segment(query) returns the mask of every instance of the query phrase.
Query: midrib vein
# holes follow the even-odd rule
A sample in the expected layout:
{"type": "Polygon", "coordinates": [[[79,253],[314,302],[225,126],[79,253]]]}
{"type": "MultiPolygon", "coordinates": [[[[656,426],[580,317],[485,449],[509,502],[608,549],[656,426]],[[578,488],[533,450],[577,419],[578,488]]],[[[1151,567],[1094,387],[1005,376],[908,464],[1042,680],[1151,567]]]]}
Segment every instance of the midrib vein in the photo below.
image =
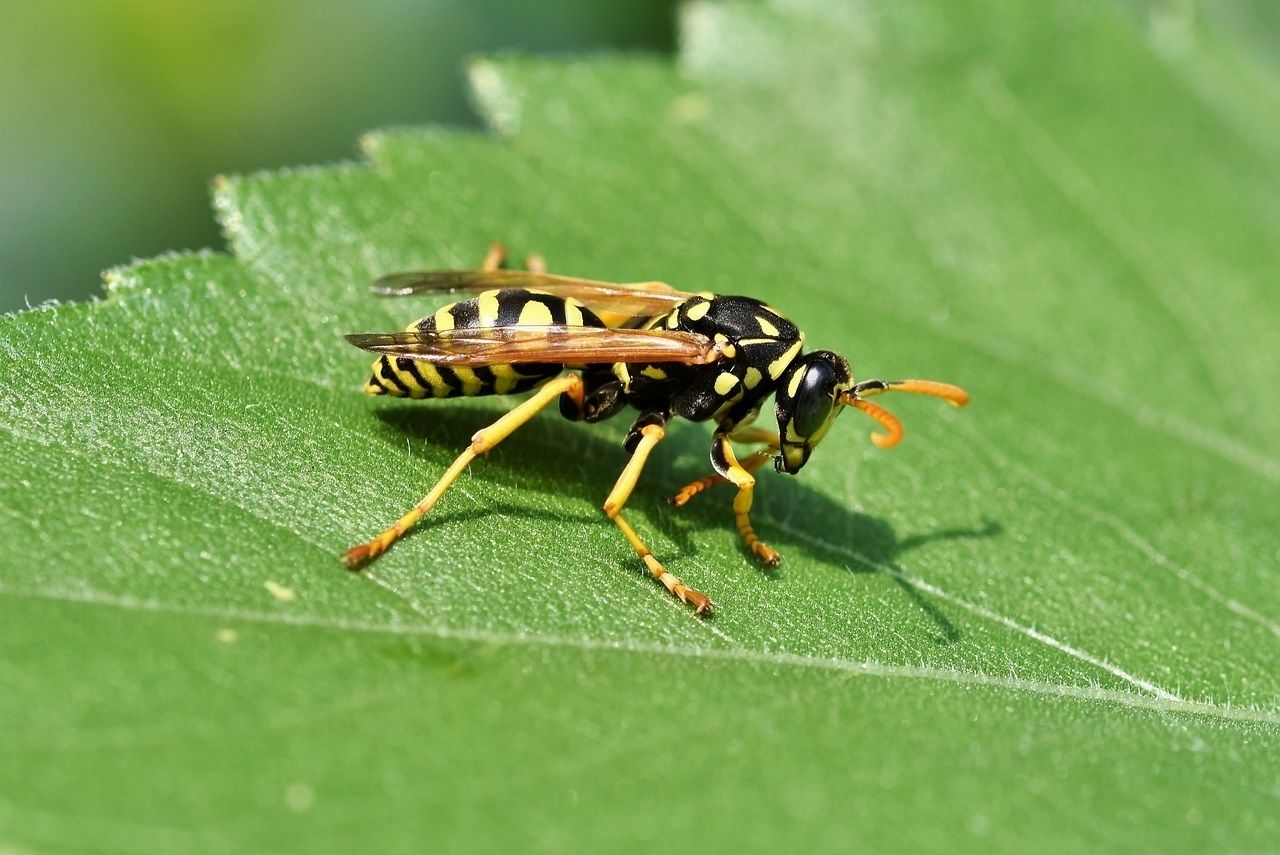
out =
{"type": "Polygon", "coordinates": [[[1279,711],[1192,701],[1085,686],[1079,686],[953,670],[906,666],[737,648],[689,648],[649,643],[554,636],[543,634],[515,634],[441,626],[394,624],[321,618],[314,616],[213,607],[179,607],[160,601],[90,593],[18,588],[0,584],[0,596],[71,602],[104,607],[178,615],[221,618],[254,623],[366,633],[433,638],[494,645],[533,646],[626,654],[659,655],[709,661],[722,661],[774,667],[785,666],[888,679],[913,679],[993,688],[1045,696],[1115,704],[1125,707],[1164,713],[1184,713],[1231,721],[1280,726],[1279,711]]]}

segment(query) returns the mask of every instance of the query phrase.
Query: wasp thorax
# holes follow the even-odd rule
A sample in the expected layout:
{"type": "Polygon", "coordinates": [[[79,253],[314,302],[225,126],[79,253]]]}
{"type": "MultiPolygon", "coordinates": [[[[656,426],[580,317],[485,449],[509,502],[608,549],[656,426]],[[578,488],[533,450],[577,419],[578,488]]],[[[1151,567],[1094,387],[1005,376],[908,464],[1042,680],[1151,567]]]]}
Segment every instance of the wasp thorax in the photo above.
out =
{"type": "Polygon", "coordinates": [[[779,387],[776,397],[776,409],[781,447],[774,464],[779,471],[795,474],[805,465],[812,451],[826,434],[831,424],[843,408],[838,404],[838,396],[852,387],[852,375],[846,359],[830,351],[818,351],[802,356],[793,362],[779,387]]]}

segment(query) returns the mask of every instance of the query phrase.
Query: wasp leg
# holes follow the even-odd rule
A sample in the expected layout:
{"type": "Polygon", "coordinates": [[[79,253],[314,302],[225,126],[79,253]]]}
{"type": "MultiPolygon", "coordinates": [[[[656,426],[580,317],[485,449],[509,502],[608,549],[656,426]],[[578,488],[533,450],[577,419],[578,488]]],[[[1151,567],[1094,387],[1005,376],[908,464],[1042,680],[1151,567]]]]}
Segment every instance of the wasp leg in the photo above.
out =
{"type": "MultiPolygon", "coordinates": [[[[501,269],[507,258],[507,252],[505,247],[501,242],[495,241],[490,245],[482,262],[481,269],[486,272],[501,269]]],[[[547,267],[544,257],[539,254],[530,254],[525,257],[525,269],[530,272],[541,275],[547,273],[547,267]]]]}
{"type": "Polygon", "coordinates": [[[475,433],[469,446],[459,456],[423,499],[387,529],[371,540],[349,549],[342,558],[349,568],[356,569],[383,553],[429,511],[476,457],[487,452],[526,423],[541,410],[562,394],[577,401],[580,407],[583,390],[581,378],[576,374],[568,374],[551,380],[539,388],[534,395],[508,412],[492,424],[475,433]]]}
{"type": "Polygon", "coordinates": [[[482,263],[481,269],[486,272],[500,269],[505,261],[507,253],[505,247],[501,242],[495,241],[489,247],[482,263]]]}
{"type": "Polygon", "coordinates": [[[686,586],[656,559],[621,513],[624,506],[635,486],[651,451],[665,436],[665,429],[660,424],[650,424],[641,428],[639,441],[634,450],[632,456],[603,505],[604,513],[616,524],[651,574],[653,578],[665,586],[678,599],[693,606],[696,613],[701,614],[712,610],[713,604],[705,595],[686,586]]]}
{"type": "MultiPolygon", "coordinates": [[[[736,526],[747,548],[768,567],[776,567],[780,561],[779,553],[760,540],[750,523],[749,514],[753,501],[755,478],[745,466],[738,461],[733,451],[729,435],[719,434],[715,437],[711,454],[713,464],[726,480],[732,482],[738,489],[733,504],[736,526]]],[[[763,452],[759,452],[751,458],[759,458],[763,452]]]]}
{"type": "MultiPolygon", "coordinates": [[[[732,432],[728,437],[733,441],[747,443],[764,443],[766,447],[748,456],[741,461],[742,468],[753,474],[776,454],[779,446],[779,434],[760,428],[745,428],[739,431],[732,432]]],[[[668,500],[669,504],[679,507],[687,503],[692,497],[709,488],[728,482],[727,478],[719,474],[712,474],[687,484],[668,500]]]]}

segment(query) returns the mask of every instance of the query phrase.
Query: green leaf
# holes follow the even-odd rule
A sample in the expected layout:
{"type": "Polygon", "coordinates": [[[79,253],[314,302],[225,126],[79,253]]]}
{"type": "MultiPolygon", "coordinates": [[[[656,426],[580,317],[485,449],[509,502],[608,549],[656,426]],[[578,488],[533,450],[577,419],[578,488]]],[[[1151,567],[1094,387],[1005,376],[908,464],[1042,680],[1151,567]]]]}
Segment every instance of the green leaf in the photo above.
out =
{"type": "Polygon", "coordinates": [[[214,201],[233,253],[168,256],[113,272],[105,301],[33,310],[0,323],[0,644],[1,846],[111,850],[653,848],[710,841],[726,848],[1274,848],[1280,836],[1280,588],[1274,581],[1280,513],[1280,310],[1272,287],[1280,259],[1276,125],[1280,80],[1225,30],[1155,5],[1006,7],[939,0],[925,4],[692,5],[684,12],[679,70],[667,59],[483,60],[470,69],[478,101],[500,137],[420,130],[379,132],[363,141],[367,162],[218,181],[214,201]],[[365,283],[397,268],[474,265],[491,239],[547,255],[553,271],[761,296],[790,314],[815,346],[846,352],[860,376],[932,376],[965,384],[975,401],[965,412],[918,400],[893,401],[909,435],[891,454],[873,448],[852,415],[838,424],[799,479],[763,476],[754,521],[785,562],[767,573],[743,556],[722,487],[675,511],[659,500],[707,470],[705,427],[674,429],[630,503],[632,519],[676,574],[717,599],[718,614],[701,621],[650,581],[597,507],[623,462],[623,422],[591,427],[541,417],[471,469],[423,525],[360,577],[343,571],[336,556],[410,506],[505,401],[389,402],[358,393],[369,359],[342,343],[341,332],[400,328],[428,304],[370,299],[365,283]]]}

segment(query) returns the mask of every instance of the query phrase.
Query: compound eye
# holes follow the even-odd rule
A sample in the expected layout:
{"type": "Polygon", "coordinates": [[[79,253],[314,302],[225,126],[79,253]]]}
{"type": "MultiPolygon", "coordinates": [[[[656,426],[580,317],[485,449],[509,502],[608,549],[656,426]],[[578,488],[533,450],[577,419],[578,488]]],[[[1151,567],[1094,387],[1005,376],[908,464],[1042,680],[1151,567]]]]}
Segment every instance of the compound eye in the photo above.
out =
{"type": "Polygon", "coordinates": [[[836,403],[834,394],[835,378],[832,368],[821,362],[808,365],[795,398],[794,428],[797,434],[803,437],[809,437],[819,433],[830,417],[836,403]]]}

